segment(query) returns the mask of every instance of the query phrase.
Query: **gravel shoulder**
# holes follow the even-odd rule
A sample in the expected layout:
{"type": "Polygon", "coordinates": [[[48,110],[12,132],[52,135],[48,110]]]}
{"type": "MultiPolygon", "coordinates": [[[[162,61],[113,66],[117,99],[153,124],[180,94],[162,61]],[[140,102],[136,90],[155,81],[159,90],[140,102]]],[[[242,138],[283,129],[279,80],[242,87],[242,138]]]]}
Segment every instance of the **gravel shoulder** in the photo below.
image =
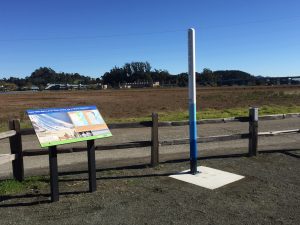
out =
{"type": "Polygon", "coordinates": [[[64,173],[59,177],[60,193],[60,201],[56,203],[49,203],[49,189],[37,190],[15,196],[2,196],[0,204],[0,224],[140,224],[286,224],[297,224],[300,220],[300,178],[299,156],[300,150],[295,150],[288,153],[265,153],[253,158],[232,156],[224,157],[203,157],[198,164],[246,176],[244,179],[212,191],[176,180],[168,177],[169,175],[189,168],[189,162],[185,160],[166,161],[157,168],[150,168],[144,165],[125,167],[121,167],[114,169],[99,169],[97,173],[97,191],[93,193],[87,193],[88,186],[86,170],[81,173],[64,173]]]}

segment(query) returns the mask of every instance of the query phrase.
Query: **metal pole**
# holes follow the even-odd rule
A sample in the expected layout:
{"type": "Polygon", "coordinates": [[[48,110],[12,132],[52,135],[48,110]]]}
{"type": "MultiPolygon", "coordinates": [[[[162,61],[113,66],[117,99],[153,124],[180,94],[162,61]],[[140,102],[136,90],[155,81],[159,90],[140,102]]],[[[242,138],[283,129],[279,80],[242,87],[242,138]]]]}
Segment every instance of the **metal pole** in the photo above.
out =
{"type": "Polygon", "coordinates": [[[198,173],[197,168],[197,134],[196,113],[196,88],[195,67],[195,31],[192,27],[188,31],[188,50],[189,80],[189,121],[190,143],[190,166],[191,174],[195,174],[198,173]]]}

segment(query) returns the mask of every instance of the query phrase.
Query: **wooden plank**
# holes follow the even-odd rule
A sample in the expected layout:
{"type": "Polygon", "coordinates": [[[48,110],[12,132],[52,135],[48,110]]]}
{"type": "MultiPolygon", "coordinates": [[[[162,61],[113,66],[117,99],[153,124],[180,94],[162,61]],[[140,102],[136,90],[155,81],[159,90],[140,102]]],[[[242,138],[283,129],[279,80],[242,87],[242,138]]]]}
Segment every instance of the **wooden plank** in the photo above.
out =
{"type": "Polygon", "coordinates": [[[227,141],[243,139],[247,139],[249,136],[249,134],[247,133],[244,133],[240,134],[236,134],[226,135],[222,135],[206,137],[199,138],[199,143],[218,142],[227,141]]]}
{"type": "Polygon", "coordinates": [[[288,114],[284,114],[284,118],[296,118],[300,117],[300,113],[286,113],[288,114]]]}
{"type": "MultiPolygon", "coordinates": [[[[178,145],[189,144],[189,139],[174,139],[176,140],[171,140],[161,141],[160,144],[162,146],[174,145],[178,145]]],[[[198,143],[198,140],[197,141],[198,143]]]]}
{"type": "MultiPolygon", "coordinates": [[[[245,139],[249,137],[249,135],[248,133],[244,133],[245,134],[222,135],[218,136],[202,137],[198,137],[197,139],[197,143],[205,143],[221,141],[228,141],[232,140],[245,139]]],[[[187,138],[185,139],[177,139],[173,140],[161,141],[160,144],[161,146],[174,145],[178,145],[189,144],[189,139],[187,138]]]]}
{"type": "Polygon", "coordinates": [[[10,162],[14,160],[15,160],[15,154],[1,154],[0,157],[0,165],[10,162]]]}
{"type": "Polygon", "coordinates": [[[284,114],[277,114],[275,115],[269,115],[261,116],[260,115],[259,120],[275,120],[284,119],[285,118],[284,114]]]}
{"type": "Polygon", "coordinates": [[[147,147],[151,146],[151,141],[140,141],[138,142],[132,142],[119,144],[113,145],[102,145],[96,146],[96,150],[106,150],[121,149],[134,148],[147,147]]]}
{"type": "Polygon", "coordinates": [[[35,133],[34,129],[32,128],[25,128],[20,131],[21,135],[34,135],[35,133]]]}
{"type": "Polygon", "coordinates": [[[48,155],[48,150],[46,149],[27,149],[23,151],[23,155],[24,157],[31,156],[47,155],[48,155]]]}
{"type": "Polygon", "coordinates": [[[11,137],[15,135],[16,135],[16,131],[14,130],[8,130],[10,131],[1,132],[0,135],[0,139],[3,139],[11,137]]]}
{"type": "Polygon", "coordinates": [[[160,127],[165,127],[172,126],[172,123],[174,123],[170,121],[166,121],[164,122],[159,122],[158,125],[160,127]]]}
{"type": "MultiPolygon", "coordinates": [[[[249,120],[249,118],[247,117],[233,117],[231,118],[224,118],[210,119],[206,119],[198,120],[197,122],[198,126],[200,124],[211,124],[220,123],[237,122],[248,122],[249,120]]],[[[177,121],[163,122],[159,122],[159,127],[170,126],[187,126],[189,125],[189,121],[187,120],[183,121],[177,121]]]]}
{"type": "Polygon", "coordinates": [[[224,122],[249,122],[249,117],[247,116],[241,116],[239,117],[233,117],[233,119],[229,120],[226,119],[228,118],[224,118],[224,122]]]}
{"type": "MultiPolygon", "coordinates": [[[[171,124],[169,125],[174,126],[185,126],[189,125],[189,121],[173,121],[175,122],[170,122],[171,124]]],[[[159,126],[161,126],[161,123],[159,123],[159,126]]]]}
{"type": "MultiPolygon", "coordinates": [[[[205,119],[199,120],[198,119],[197,124],[212,124],[219,123],[238,122],[249,122],[249,117],[247,116],[242,116],[240,117],[221,118],[211,119],[205,119]]],[[[262,120],[275,120],[287,118],[295,118],[300,117],[300,113],[290,113],[288,114],[281,114],[271,115],[259,116],[259,119],[262,120]]],[[[170,126],[185,126],[189,125],[189,121],[187,120],[183,121],[173,121],[163,122],[159,122],[159,127],[170,126]]]]}
{"type": "Polygon", "coordinates": [[[292,130],[288,130],[274,131],[264,132],[260,132],[259,131],[258,136],[265,136],[265,137],[269,136],[273,136],[285,134],[298,133],[300,133],[300,129],[294,129],[292,130]]]}
{"type": "Polygon", "coordinates": [[[151,127],[152,125],[152,121],[143,121],[141,122],[136,122],[124,123],[120,123],[108,124],[109,129],[115,129],[132,128],[136,128],[147,127],[151,127]]]}

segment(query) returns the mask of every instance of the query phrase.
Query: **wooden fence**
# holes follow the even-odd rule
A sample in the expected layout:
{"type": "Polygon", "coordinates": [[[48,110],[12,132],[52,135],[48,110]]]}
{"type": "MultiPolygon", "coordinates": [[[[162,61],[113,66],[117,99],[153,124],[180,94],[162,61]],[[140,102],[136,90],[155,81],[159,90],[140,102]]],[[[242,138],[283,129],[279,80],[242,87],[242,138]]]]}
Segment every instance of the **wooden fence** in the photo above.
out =
{"type": "MultiPolygon", "coordinates": [[[[249,123],[249,133],[203,137],[198,137],[197,142],[202,143],[215,142],[244,139],[249,139],[248,152],[249,156],[257,156],[257,145],[259,136],[271,136],[289,133],[300,133],[300,129],[281,131],[262,132],[258,134],[258,120],[272,120],[295,117],[300,117],[300,113],[275,115],[264,116],[258,117],[258,108],[249,108],[249,116],[245,117],[238,117],[218,119],[208,119],[197,121],[197,124],[204,124],[238,122],[245,122],[249,123]]],[[[124,149],[144,147],[151,147],[151,157],[150,164],[154,167],[159,164],[159,146],[176,145],[189,144],[189,139],[163,140],[159,141],[159,127],[178,126],[185,126],[189,124],[189,121],[164,122],[158,122],[158,113],[152,113],[152,121],[148,121],[131,123],[127,123],[107,124],[110,129],[138,128],[147,127],[151,127],[151,140],[147,141],[141,141],[107,145],[101,145],[95,146],[95,150],[101,151],[105,150],[124,149]]],[[[13,178],[20,181],[24,180],[24,172],[23,157],[43,155],[48,155],[48,151],[45,149],[22,149],[22,136],[35,134],[34,129],[32,128],[20,129],[20,120],[9,120],[9,131],[0,133],[0,139],[9,138],[11,154],[0,154],[0,164],[6,163],[12,161],[13,178]]],[[[80,147],[73,147],[71,148],[63,148],[57,149],[57,154],[66,153],[81,152],[86,151],[86,148],[80,147]]]]}

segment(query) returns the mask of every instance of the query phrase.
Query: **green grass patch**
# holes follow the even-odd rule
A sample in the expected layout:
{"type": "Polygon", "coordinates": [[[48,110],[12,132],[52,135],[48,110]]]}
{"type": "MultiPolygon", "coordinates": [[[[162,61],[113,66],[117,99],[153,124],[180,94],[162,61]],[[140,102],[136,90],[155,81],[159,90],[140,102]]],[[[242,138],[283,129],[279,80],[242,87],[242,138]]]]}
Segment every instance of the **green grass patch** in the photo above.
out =
{"type": "Polygon", "coordinates": [[[296,113],[300,113],[300,106],[261,106],[263,107],[259,108],[259,114],[262,115],[279,114],[296,113]]]}
{"type": "MultiPolygon", "coordinates": [[[[245,108],[241,108],[223,109],[206,109],[202,111],[197,111],[197,120],[204,119],[208,119],[223,118],[243,116],[248,116],[249,112],[249,107],[245,108]]],[[[259,116],[274,114],[300,113],[300,106],[263,106],[259,108],[259,116]]],[[[179,121],[188,120],[189,116],[188,111],[179,111],[177,112],[159,112],[159,121],[179,121]]],[[[146,117],[130,118],[125,118],[111,119],[107,120],[107,123],[130,122],[136,122],[147,121],[152,120],[150,116],[146,117]]]]}
{"type": "MultiPolygon", "coordinates": [[[[224,109],[220,110],[212,109],[207,109],[199,112],[198,110],[197,114],[197,120],[204,119],[226,118],[231,117],[248,116],[249,112],[249,108],[233,108],[231,109],[224,109]]],[[[292,106],[288,107],[284,106],[264,106],[259,108],[259,116],[274,114],[300,113],[300,106],[292,106]]],[[[176,121],[187,120],[189,119],[187,110],[186,112],[174,112],[166,113],[164,112],[159,114],[159,120],[162,121],[176,121]]]]}
{"type": "Polygon", "coordinates": [[[17,181],[12,179],[0,181],[0,195],[4,195],[13,194],[23,193],[27,191],[34,190],[39,190],[49,185],[49,179],[48,177],[40,176],[32,176],[34,177],[29,177],[27,178],[22,182],[17,181]]]}

